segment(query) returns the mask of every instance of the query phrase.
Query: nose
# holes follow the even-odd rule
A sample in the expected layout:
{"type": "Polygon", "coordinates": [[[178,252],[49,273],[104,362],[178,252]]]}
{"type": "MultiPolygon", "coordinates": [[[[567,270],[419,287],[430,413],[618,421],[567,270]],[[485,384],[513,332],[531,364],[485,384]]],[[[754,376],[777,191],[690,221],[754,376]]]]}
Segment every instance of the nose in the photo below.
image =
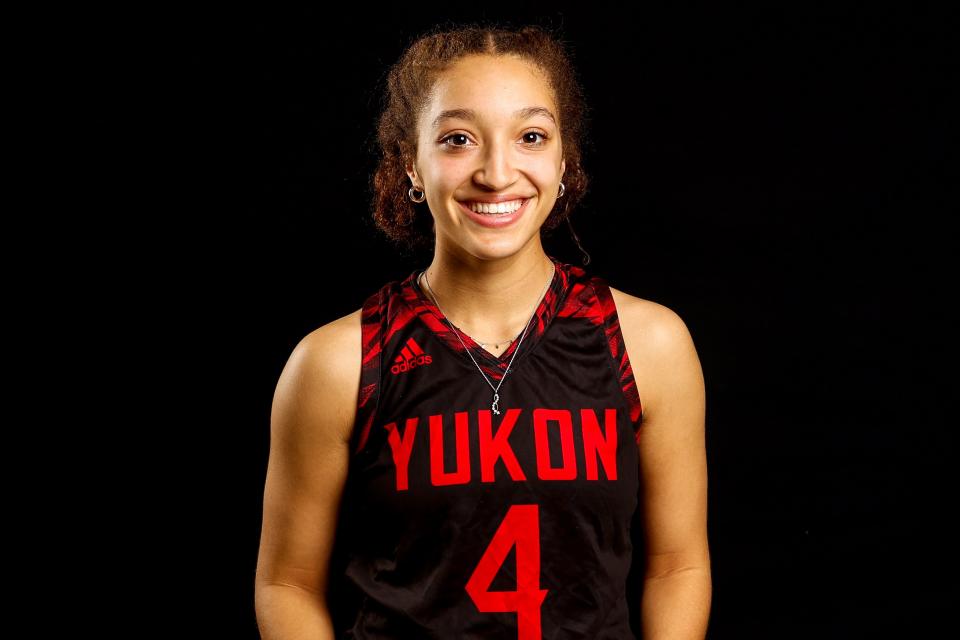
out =
{"type": "Polygon", "coordinates": [[[486,185],[490,190],[501,191],[516,181],[515,172],[515,150],[510,142],[497,140],[488,144],[482,156],[481,167],[477,170],[475,177],[478,183],[486,185]]]}

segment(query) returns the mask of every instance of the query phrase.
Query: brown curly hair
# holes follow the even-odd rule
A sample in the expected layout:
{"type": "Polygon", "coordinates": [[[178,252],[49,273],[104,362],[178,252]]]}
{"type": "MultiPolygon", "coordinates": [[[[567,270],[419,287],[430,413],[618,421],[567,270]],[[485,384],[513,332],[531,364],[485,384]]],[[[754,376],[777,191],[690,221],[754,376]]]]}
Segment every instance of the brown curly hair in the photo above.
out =
{"type": "MultiPolygon", "coordinates": [[[[392,241],[402,249],[431,249],[434,241],[433,220],[429,211],[418,212],[415,203],[408,198],[409,178],[404,168],[417,149],[417,120],[429,97],[432,86],[439,75],[462,57],[475,54],[520,56],[543,70],[554,95],[558,111],[566,167],[563,179],[564,193],[540,228],[548,233],[569,217],[586,192],[589,181],[582,163],[582,148],[586,141],[588,107],[563,37],[554,30],[532,24],[516,28],[494,23],[441,24],[416,37],[386,74],[382,108],[375,134],[376,150],[379,160],[369,184],[372,194],[372,215],[375,225],[392,241]]],[[[579,245],[571,224],[570,229],[579,245]]]]}

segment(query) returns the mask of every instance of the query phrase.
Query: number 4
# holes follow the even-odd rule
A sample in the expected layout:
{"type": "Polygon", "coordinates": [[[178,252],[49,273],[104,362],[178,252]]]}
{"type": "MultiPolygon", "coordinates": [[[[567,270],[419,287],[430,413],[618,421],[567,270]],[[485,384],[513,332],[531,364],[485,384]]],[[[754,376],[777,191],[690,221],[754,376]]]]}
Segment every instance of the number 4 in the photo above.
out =
{"type": "Polygon", "coordinates": [[[540,569],[540,541],[538,504],[511,505],[465,587],[480,612],[517,612],[519,640],[538,640],[542,639],[541,622],[541,606],[548,591],[539,589],[540,569]],[[488,590],[512,546],[516,546],[517,591],[492,591],[488,590]]]}

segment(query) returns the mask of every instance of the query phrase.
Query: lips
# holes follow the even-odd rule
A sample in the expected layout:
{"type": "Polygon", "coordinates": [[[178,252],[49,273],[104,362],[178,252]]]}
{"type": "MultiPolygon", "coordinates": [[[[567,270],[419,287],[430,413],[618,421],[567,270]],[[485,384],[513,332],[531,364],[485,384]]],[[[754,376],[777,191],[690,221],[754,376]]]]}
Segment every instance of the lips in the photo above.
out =
{"type": "MultiPolygon", "coordinates": [[[[510,226],[523,217],[527,209],[532,198],[526,198],[523,203],[517,210],[510,213],[500,214],[486,214],[474,212],[463,202],[458,201],[458,205],[467,217],[478,225],[488,228],[498,229],[510,226]]],[[[506,200],[516,200],[520,198],[513,196],[506,200]]]]}

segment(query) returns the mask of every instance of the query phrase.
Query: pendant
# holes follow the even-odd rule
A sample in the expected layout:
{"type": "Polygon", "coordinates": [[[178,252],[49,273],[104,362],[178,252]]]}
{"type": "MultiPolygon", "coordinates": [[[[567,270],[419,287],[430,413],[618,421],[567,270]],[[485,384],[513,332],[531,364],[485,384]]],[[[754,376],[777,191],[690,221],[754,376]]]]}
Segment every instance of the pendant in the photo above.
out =
{"type": "Polygon", "coordinates": [[[501,412],[499,411],[497,406],[499,401],[499,396],[495,391],[493,402],[491,408],[493,413],[499,416],[501,412]]]}

